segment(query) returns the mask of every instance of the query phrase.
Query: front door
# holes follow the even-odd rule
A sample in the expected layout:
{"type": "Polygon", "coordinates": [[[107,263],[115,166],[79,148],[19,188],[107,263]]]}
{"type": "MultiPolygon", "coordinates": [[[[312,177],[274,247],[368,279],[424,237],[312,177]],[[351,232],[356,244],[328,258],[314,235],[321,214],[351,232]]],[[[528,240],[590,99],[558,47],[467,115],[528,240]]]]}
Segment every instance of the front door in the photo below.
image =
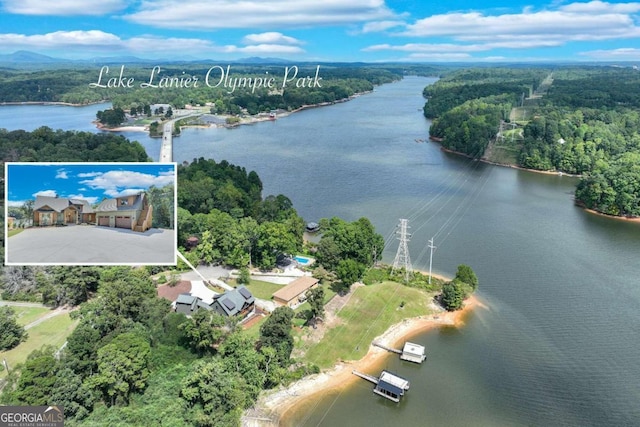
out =
{"type": "Polygon", "coordinates": [[[40,225],[43,226],[47,226],[52,224],[52,216],[51,212],[41,212],[40,215],[40,225]]]}

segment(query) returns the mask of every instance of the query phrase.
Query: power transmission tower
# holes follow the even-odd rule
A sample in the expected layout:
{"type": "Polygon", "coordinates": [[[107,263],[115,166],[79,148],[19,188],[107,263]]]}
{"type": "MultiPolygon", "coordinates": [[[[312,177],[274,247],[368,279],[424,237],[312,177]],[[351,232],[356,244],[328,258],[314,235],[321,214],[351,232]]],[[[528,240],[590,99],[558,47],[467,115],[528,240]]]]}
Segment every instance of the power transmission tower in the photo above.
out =
{"type": "Polygon", "coordinates": [[[429,276],[428,283],[431,284],[432,270],[432,264],[433,256],[433,252],[436,247],[433,244],[433,239],[432,237],[429,241],[429,245],[428,248],[430,248],[430,255],[429,272],[429,276]]]}
{"type": "Polygon", "coordinates": [[[407,219],[400,219],[399,230],[395,232],[399,235],[398,239],[400,240],[399,246],[392,267],[392,273],[399,269],[404,268],[405,274],[405,280],[407,283],[412,275],[413,271],[410,259],[408,245],[411,236],[407,231],[409,227],[407,219]]]}

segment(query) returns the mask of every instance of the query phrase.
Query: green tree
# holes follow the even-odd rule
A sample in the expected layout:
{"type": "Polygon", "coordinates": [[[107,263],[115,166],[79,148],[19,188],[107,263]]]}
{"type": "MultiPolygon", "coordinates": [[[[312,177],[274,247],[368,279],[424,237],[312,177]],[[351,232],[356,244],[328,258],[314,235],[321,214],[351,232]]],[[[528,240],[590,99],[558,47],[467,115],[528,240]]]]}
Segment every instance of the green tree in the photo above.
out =
{"type": "Polygon", "coordinates": [[[289,307],[277,307],[271,314],[264,323],[260,326],[260,341],[261,345],[273,348],[276,352],[278,363],[282,366],[288,366],[291,352],[293,349],[294,340],[291,332],[292,324],[292,320],[295,314],[293,310],[289,307]]]}
{"type": "Polygon", "coordinates": [[[470,286],[473,290],[477,289],[478,283],[479,285],[478,279],[475,273],[470,266],[462,264],[457,267],[456,277],[455,275],[455,280],[465,283],[470,286]]]}
{"type": "Polygon", "coordinates": [[[325,294],[323,286],[318,286],[310,291],[308,295],[308,301],[311,308],[311,312],[313,317],[324,318],[324,307],[325,303],[324,298],[325,294]]]}
{"type": "Polygon", "coordinates": [[[352,259],[346,259],[339,261],[339,262],[336,268],[336,273],[337,277],[347,289],[354,283],[358,281],[362,276],[365,270],[365,266],[362,264],[352,259]]]}
{"type": "Polygon", "coordinates": [[[208,354],[214,353],[216,345],[220,344],[227,334],[224,328],[227,324],[225,318],[221,315],[213,311],[209,311],[204,309],[199,309],[192,317],[190,321],[186,321],[179,326],[184,331],[185,337],[190,346],[200,355],[208,354]]]}
{"type": "Polygon", "coordinates": [[[3,351],[11,349],[15,347],[27,338],[27,334],[22,326],[17,323],[15,316],[15,312],[10,306],[0,306],[0,351],[3,351]]]}
{"type": "Polygon", "coordinates": [[[453,281],[447,283],[443,285],[442,294],[442,303],[444,307],[447,311],[453,311],[458,310],[462,308],[464,295],[460,283],[453,281]]]}
{"type": "Polygon", "coordinates": [[[249,284],[251,280],[250,272],[248,268],[243,266],[240,270],[239,275],[237,281],[240,284],[249,284]]]}
{"type": "Polygon", "coordinates": [[[98,350],[97,355],[97,373],[88,379],[88,383],[90,387],[100,390],[104,394],[106,402],[112,406],[118,403],[128,404],[131,392],[144,390],[149,373],[149,359],[151,348],[148,341],[137,333],[127,332],[117,336],[108,344],[98,350]]]}
{"type": "Polygon", "coordinates": [[[31,405],[35,406],[48,405],[51,393],[53,391],[56,380],[56,374],[58,367],[58,363],[54,356],[54,351],[53,347],[49,346],[33,352],[28,356],[26,361],[20,370],[20,377],[17,383],[15,390],[9,393],[9,400],[22,405],[31,405]]]}
{"type": "Polygon", "coordinates": [[[239,425],[242,411],[250,401],[244,390],[244,380],[238,372],[227,370],[222,360],[215,359],[203,359],[195,362],[190,374],[183,380],[180,395],[185,401],[188,407],[188,421],[194,425],[212,427],[235,427],[239,425]]]}

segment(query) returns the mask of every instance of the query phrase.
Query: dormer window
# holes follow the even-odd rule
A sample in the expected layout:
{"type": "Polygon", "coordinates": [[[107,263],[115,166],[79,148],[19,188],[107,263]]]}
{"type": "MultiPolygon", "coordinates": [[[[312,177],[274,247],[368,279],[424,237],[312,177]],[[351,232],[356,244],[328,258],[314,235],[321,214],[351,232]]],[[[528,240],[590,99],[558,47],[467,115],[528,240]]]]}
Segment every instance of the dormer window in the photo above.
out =
{"type": "Polygon", "coordinates": [[[121,206],[128,205],[128,200],[126,199],[122,199],[121,198],[120,203],[121,206]]]}

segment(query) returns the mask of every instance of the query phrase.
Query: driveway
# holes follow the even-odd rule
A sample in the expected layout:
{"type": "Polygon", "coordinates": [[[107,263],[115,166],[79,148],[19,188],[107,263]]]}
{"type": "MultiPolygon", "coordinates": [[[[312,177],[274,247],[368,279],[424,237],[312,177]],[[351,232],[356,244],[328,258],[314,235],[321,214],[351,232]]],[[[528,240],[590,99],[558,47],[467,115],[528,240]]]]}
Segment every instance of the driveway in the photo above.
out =
{"type": "Polygon", "coordinates": [[[6,239],[6,264],[78,264],[82,265],[93,264],[97,265],[108,264],[176,264],[176,239],[175,230],[151,229],[141,233],[124,229],[81,225],[62,227],[31,228],[6,239]]]}

